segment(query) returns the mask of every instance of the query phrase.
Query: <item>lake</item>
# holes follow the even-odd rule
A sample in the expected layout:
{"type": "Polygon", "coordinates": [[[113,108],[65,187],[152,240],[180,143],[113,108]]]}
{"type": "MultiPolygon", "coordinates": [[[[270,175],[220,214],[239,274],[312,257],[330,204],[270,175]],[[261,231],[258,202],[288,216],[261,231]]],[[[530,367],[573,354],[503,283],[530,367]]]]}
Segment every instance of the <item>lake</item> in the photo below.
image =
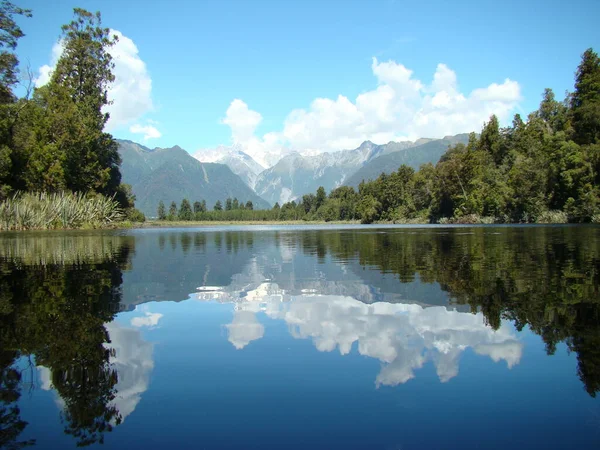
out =
{"type": "Polygon", "coordinates": [[[8,233],[0,234],[0,447],[73,448],[86,445],[103,448],[310,449],[413,449],[600,448],[600,255],[600,226],[371,227],[367,226],[304,227],[242,226],[88,232],[8,233]]]}

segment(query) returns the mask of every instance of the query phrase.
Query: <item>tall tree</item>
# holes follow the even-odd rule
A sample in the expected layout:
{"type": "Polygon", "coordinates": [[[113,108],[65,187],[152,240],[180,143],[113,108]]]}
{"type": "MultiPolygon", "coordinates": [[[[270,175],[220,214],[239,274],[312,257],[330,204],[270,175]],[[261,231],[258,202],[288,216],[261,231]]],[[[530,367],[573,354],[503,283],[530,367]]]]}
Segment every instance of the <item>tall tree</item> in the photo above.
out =
{"type": "Polygon", "coordinates": [[[574,139],[579,145],[594,144],[600,139],[600,58],[590,47],[582,56],[582,60],[577,70],[576,74],[575,91],[571,97],[572,119],[572,124],[575,134],[574,139]]]}
{"type": "Polygon", "coordinates": [[[178,218],[181,220],[192,220],[193,217],[192,212],[191,206],[189,201],[186,197],[181,201],[178,218]]]}
{"type": "Polygon", "coordinates": [[[172,201],[170,205],[169,211],[169,215],[173,220],[176,216],[177,218],[177,206],[175,201],[172,201]]]}
{"type": "Polygon", "coordinates": [[[18,40],[25,35],[15,20],[15,16],[31,17],[31,10],[16,7],[12,2],[4,0],[0,4],[0,200],[4,199],[12,190],[22,188],[22,185],[18,185],[23,169],[22,164],[19,163],[22,158],[15,152],[13,139],[15,124],[19,109],[15,107],[16,98],[11,88],[18,82],[17,76],[18,60],[14,52],[17,46],[18,40]]]}
{"type": "Polygon", "coordinates": [[[110,115],[103,109],[109,104],[108,88],[115,78],[112,72],[114,65],[109,50],[117,40],[117,36],[111,36],[109,29],[102,27],[100,13],[91,13],[83,9],[74,8],[74,20],[62,27],[62,41],[65,49],[58,61],[49,83],[39,94],[40,100],[52,118],[49,132],[54,135],[49,141],[54,142],[64,154],[64,173],[66,186],[69,190],[84,192],[93,191],[112,196],[117,192],[121,179],[119,168],[120,160],[117,143],[110,134],[103,132],[110,115]],[[67,117],[60,113],[54,116],[55,111],[71,111],[67,117]]]}
{"type": "Polygon", "coordinates": [[[15,101],[15,97],[12,91],[12,87],[17,83],[18,79],[17,75],[18,59],[14,52],[17,46],[18,40],[25,35],[15,20],[15,16],[19,16],[32,17],[31,10],[18,7],[9,1],[4,0],[0,2],[0,104],[11,103],[15,101]]]}
{"type": "Polygon", "coordinates": [[[157,211],[158,219],[161,220],[165,220],[166,218],[166,212],[164,202],[161,200],[159,203],[157,211]]]}
{"type": "Polygon", "coordinates": [[[315,206],[315,210],[318,210],[321,205],[325,202],[326,198],[326,194],[325,190],[323,186],[321,186],[317,189],[316,193],[315,206]]]}

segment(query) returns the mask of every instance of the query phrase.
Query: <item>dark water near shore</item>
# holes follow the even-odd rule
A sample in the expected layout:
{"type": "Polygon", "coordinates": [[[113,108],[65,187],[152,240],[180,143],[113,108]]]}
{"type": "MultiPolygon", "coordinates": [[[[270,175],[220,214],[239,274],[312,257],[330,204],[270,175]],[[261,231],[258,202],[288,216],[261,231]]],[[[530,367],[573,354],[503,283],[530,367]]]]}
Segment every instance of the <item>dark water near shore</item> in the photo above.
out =
{"type": "Polygon", "coordinates": [[[0,234],[0,447],[73,448],[87,445],[106,448],[270,448],[351,449],[600,448],[600,252],[600,226],[431,227],[346,227],[330,228],[306,227],[243,227],[92,232],[0,234]]]}

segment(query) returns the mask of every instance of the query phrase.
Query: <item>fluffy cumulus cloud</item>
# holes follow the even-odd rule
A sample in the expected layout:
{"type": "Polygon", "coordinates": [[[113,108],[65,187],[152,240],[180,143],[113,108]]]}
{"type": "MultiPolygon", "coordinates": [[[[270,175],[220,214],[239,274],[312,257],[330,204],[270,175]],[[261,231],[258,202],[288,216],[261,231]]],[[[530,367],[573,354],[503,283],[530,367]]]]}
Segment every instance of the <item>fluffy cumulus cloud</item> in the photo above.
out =
{"type": "Polygon", "coordinates": [[[35,86],[38,87],[42,86],[48,83],[51,77],[52,72],[64,50],[64,44],[62,40],[59,40],[53,45],[51,55],[51,60],[49,65],[44,65],[40,67],[38,75],[35,79],[35,86]]]}
{"type": "Polygon", "coordinates": [[[109,361],[118,374],[118,381],[115,387],[116,395],[112,403],[119,412],[123,420],[132,413],[141,399],[142,395],[149,387],[150,375],[154,367],[153,352],[153,344],[145,341],[139,330],[126,328],[114,321],[105,325],[112,342],[107,346],[114,350],[114,354],[109,361]]]}
{"type": "Polygon", "coordinates": [[[353,100],[341,94],[336,99],[316,98],[307,109],[295,109],[288,114],[281,130],[257,136],[255,132],[262,119],[259,113],[250,109],[242,100],[236,99],[231,103],[222,122],[230,127],[234,143],[242,146],[245,152],[264,165],[270,165],[291,150],[306,154],[355,148],[367,139],[379,144],[395,140],[412,140],[422,137],[436,137],[480,130],[482,125],[494,113],[503,121],[507,120],[521,99],[520,87],[518,83],[509,79],[464,93],[460,91],[456,73],[444,64],[438,64],[430,82],[425,82],[416,78],[410,69],[394,61],[379,61],[373,57],[371,69],[378,84],[374,89],[360,94],[353,100]]]}
{"type": "MultiPolygon", "coordinates": [[[[118,41],[110,50],[115,66],[113,72],[116,78],[109,89],[108,95],[113,104],[106,106],[106,111],[111,115],[107,125],[107,130],[111,131],[135,122],[147,113],[154,109],[152,98],[152,81],[144,61],[140,58],[138,49],[133,40],[116,30],[111,30],[112,34],[117,36],[118,41]]],[[[35,81],[38,87],[47,83],[56,64],[64,49],[63,43],[59,41],[53,45],[50,64],[41,66],[35,81]]],[[[146,139],[159,137],[160,133],[156,128],[150,125],[144,126],[137,124],[131,127],[139,130],[132,133],[143,133],[146,139]]]]}
{"type": "Polygon", "coordinates": [[[415,376],[415,370],[419,369],[428,361],[433,361],[440,381],[445,382],[459,374],[459,358],[465,349],[472,348],[477,354],[489,356],[494,362],[504,361],[510,369],[520,361],[523,344],[517,341],[511,327],[505,323],[497,332],[485,325],[482,314],[463,313],[440,307],[425,308],[412,304],[393,304],[384,302],[368,305],[349,297],[337,296],[309,295],[299,297],[277,309],[271,316],[286,321],[294,337],[304,339],[312,339],[318,351],[332,351],[337,348],[342,355],[348,354],[356,342],[359,354],[378,359],[382,364],[382,368],[376,379],[376,385],[395,385],[407,382],[415,376]]]}
{"type": "MultiPolygon", "coordinates": [[[[276,283],[262,283],[254,289],[225,289],[219,292],[219,296],[196,297],[202,300],[215,300],[236,303],[233,323],[226,325],[228,339],[236,349],[243,349],[251,342],[263,338],[265,331],[264,326],[257,320],[256,313],[263,312],[272,319],[282,320],[287,324],[292,337],[299,339],[311,339],[317,350],[324,352],[338,351],[343,355],[350,354],[354,345],[360,354],[381,361],[381,369],[375,380],[376,385],[396,385],[404,383],[415,377],[415,372],[429,362],[433,364],[441,382],[446,382],[458,375],[460,358],[464,351],[470,348],[477,354],[488,357],[495,362],[504,362],[509,369],[518,364],[522,356],[523,344],[517,340],[513,328],[506,322],[496,331],[486,325],[482,313],[473,314],[450,310],[443,307],[424,307],[413,304],[379,302],[368,305],[347,295],[317,295],[310,293],[291,295],[280,288],[276,283]]],[[[232,283],[247,286],[253,277],[249,274],[232,283]]]]}
{"type": "Polygon", "coordinates": [[[146,312],[144,316],[139,317],[135,317],[131,319],[131,325],[137,328],[146,327],[153,327],[157,326],[159,321],[164,315],[160,313],[156,313],[146,312]]]}
{"type": "Polygon", "coordinates": [[[236,311],[232,323],[227,325],[226,326],[228,333],[228,340],[237,349],[242,349],[252,341],[262,338],[264,334],[264,326],[259,323],[254,313],[249,311],[236,311]]]}
{"type": "MultiPolygon", "coordinates": [[[[124,327],[116,322],[110,322],[105,325],[110,337],[111,344],[106,344],[114,353],[110,358],[111,367],[116,371],[118,380],[115,386],[115,398],[110,402],[110,406],[115,406],[123,420],[133,412],[141,400],[143,393],[149,388],[150,375],[154,367],[153,352],[153,344],[145,341],[139,330],[124,327]]],[[[52,374],[49,368],[38,366],[38,382],[42,390],[49,390],[54,389],[51,382],[52,374]]],[[[64,400],[56,393],[55,402],[59,409],[63,409],[65,405],[64,400]]]]}
{"type": "Polygon", "coordinates": [[[261,137],[256,136],[256,130],[262,121],[262,114],[250,109],[246,103],[240,99],[234,99],[226,111],[225,117],[221,119],[221,123],[228,126],[231,130],[232,146],[221,146],[211,149],[199,149],[194,156],[204,162],[212,162],[217,161],[226,154],[232,152],[242,151],[249,155],[264,168],[274,165],[289,149],[282,145],[279,133],[268,133],[261,137]]]}
{"type": "Polygon", "coordinates": [[[154,126],[149,124],[143,125],[137,123],[130,126],[129,131],[134,134],[139,134],[143,135],[143,139],[146,140],[157,138],[161,137],[162,135],[158,129],[154,126]]]}

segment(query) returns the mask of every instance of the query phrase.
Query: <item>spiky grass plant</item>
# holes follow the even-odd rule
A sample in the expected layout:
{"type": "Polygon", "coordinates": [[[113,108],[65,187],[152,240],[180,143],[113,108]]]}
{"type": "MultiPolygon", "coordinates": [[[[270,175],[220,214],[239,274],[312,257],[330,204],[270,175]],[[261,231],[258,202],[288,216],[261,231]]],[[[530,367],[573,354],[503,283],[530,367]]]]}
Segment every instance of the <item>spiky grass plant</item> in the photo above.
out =
{"type": "Polygon", "coordinates": [[[123,213],[115,199],[96,194],[88,194],[64,192],[56,193],[19,193],[0,203],[0,230],[41,230],[79,228],[86,226],[95,228],[100,227],[119,221],[123,219],[123,213]]]}

